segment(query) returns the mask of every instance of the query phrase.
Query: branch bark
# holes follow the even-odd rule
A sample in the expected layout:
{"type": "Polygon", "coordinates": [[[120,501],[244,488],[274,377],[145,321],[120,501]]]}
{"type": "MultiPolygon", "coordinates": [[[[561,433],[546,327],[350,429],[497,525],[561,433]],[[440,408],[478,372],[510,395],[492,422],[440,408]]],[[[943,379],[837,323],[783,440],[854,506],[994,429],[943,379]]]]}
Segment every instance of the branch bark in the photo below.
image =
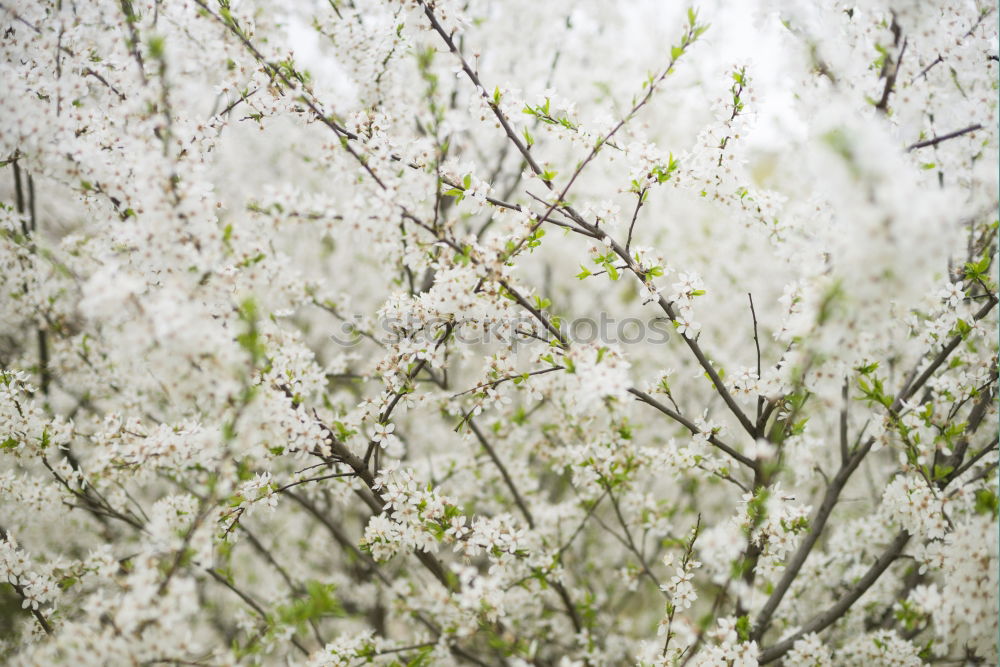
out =
{"type": "Polygon", "coordinates": [[[759,657],[759,664],[766,664],[781,657],[791,649],[795,642],[808,634],[821,631],[843,616],[858,599],[870,588],[901,553],[910,538],[909,534],[904,530],[899,532],[856,584],[837,602],[805,623],[797,632],[785,639],[763,650],[759,657]]]}

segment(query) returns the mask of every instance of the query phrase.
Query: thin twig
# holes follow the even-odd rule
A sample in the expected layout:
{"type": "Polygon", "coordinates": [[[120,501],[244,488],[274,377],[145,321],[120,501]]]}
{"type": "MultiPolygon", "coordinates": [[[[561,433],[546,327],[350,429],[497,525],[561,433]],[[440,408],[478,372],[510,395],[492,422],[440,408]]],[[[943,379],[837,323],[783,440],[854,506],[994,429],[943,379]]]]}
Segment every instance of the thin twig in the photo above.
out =
{"type": "Polygon", "coordinates": [[[940,143],[959,136],[982,129],[982,125],[977,123],[962,129],[958,130],[926,140],[921,141],[914,143],[907,147],[908,152],[913,150],[936,145],[940,143]]]}
{"type": "Polygon", "coordinates": [[[648,188],[642,188],[637,195],[637,200],[632,217],[628,232],[625,249],[627,253],[630,251],[634,228],[636,223],[639,212],[644,203],[645,198],[648,188]]]}
{"type": "MultiPolygon", "coordinates": [[[[661,403],[645,392],[634,388],[629,388],[628,392],[641,401],[655,408],[689,430],[693,436],[702,433],[700,429],[690,420],[661,403]]],[[[755,461],[739,453],[729,445],[722,441],[715,434],[710,434],[707,441],[736,460],[751,469],[756,468],[755,461]]]]}
{"type": "MultiPolygon", "coordinates": [[[[757,381],[760,383],[762,376],[761,353],[758,332],[758,325],[754,305],[752,298],[752,294],[748,291],[748,296],[753,323],[753,335],[756,351],[757,381]]],[[[758,395],[757,403],[756,420],[757,436],[760,437],[760,431],[763,426],[760,422],[764,404],[764,396],[758,395]]]]}

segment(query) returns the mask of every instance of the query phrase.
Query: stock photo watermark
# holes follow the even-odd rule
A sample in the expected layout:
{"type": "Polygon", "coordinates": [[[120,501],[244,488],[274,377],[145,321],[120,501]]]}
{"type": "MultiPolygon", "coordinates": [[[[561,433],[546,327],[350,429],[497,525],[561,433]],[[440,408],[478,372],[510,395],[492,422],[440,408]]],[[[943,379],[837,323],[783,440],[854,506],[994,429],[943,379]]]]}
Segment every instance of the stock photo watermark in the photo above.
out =
{"type": "MultiPolygon", "coordinates": [[[[342,321],[337,331],[330,335],[331,340],[342,347],[353,347],[361,344],[366,340],[388,345],[408,341],[412,343],[436,343],[449,328],[451,339],[466,345],[488,345],[497,343],[514,347],[534,341],[548,342],[554,335],[530,316],[487,322],[470,319],[453,319],[439,318],[429,319],[384,317],[373,320],[356,315],[342,321]]],[[[674,332],[674,325],[665,317],[643,319],[631,317],[618,319],[602,313],[598,318],[586,317],[569,319],[554,318],[553,323],[564,338],[574,343],[584,344],[593,343],[628,345],[643,343],[662,344],[668,341],[674,332]]]]}

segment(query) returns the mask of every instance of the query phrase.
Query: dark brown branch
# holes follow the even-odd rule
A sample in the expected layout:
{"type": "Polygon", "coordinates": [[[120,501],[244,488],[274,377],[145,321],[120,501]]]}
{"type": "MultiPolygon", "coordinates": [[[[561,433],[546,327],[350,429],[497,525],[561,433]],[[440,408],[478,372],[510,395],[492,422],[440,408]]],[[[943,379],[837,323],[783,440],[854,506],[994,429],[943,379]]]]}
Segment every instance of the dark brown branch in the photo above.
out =
{"type": "Polygon", "coordinates": [[[936,145],[945,141],[982,129],[982,125],[977,123],[974,125],[926,140],[917,142],[907,147],[908,152],[913,150],[936,145]]]}
{"type": "MultiPolygon", "coordinates": [[[[29,608],[31,613],[44,631],[46,635],[53,636],[53,628],[42,612],[33,605],[29,604],[29,608]]],[[[27,600],[27,597],[22,586],[9,582],[17,594],[22,600],[27,600]]]]}
{"type": "MultiPolygon", "coordinates": [[[[755,345],[756,353],[757,381],[760,382],[762,377],[762,373],[761,354],[758,331],[758,325],[754,305],[752,298],[752,294],[748,292],[748,296],[753,324],[753,336],[755,345]]],[[[763,427],[761,423],[761,416],[763,411],[764,401],[764,396],[758,395],[756,415],[756,424],[757,436],[759,437],[763,427]]]]}
{"type": "Polygon", "coordinates": [[[955,469],[949,477],[949,482],[959,477],[982,459],[985,455],[998,448],[998,440],[994,439],[991,443],[974,455],[961,466],[955,469]]]}
{"type": "MultiPolygon", "coordinates": [[[[470,415],[466,413],[465,420],[501,474],[518,507],[531,528],[535,527],[533,515],[519,492],[511,476],[494,449],[470,415]]],[[[576,632],[579,633],[583,627],[582,622],[575,604],[572,600],[567,589],[560,582],[546,579],[549,583],[556,590],[562,601],[576,632]]]]}
{"type": "Polygon", "coordinates": [[[752,638],[759,641],[767,630],[773,615],[790,587],[798,575],[807,558],[821,535],[845,485],[875,443],[875,437],[870,439],[842,464],[841,468],[828,485],[822,502],[809,522],[810,529],[794,554],[785,567],[782,576],[757,616],[754,628],[751,634],[752,638]]]}
{"type": "Polygon", "coordinates": [[[643,188],[638,192],[636,205],[634,209],[629,228],[625,246],[626,252],[630,251],[634,228],[637,220],[640,209],[643,205],[648,188],[643,188]]]}
{"type": "MultiPolygon", "coordinates": [[[[235,594],[266,622],[268,622],[268,616],[266,611],[248,594],[238,588],[233,584],[224,576],[211,568],[206,568],[205,571],[214,579],[235,594]]],[[[309,655],[309,651],[293,636],[290,641],[301,652],[305,655],[309,655]]]]}
{"type": "Polygon", "coordinates": [[[611,490],[610,485],[605,484],[605,489],[612,504],[616,516],[624,531],[626,548],[634,554],[638,560],[643,573],[654,585],[662,594],[667,595],[663,590],[659,582],[650,569],[643,554],[636,545],[621,510],[618,502],[611,490]]]}
{"type": "MultiPolygon", "coordinates": [[[[691,420],[661,403],[645,392],[631,387],[628,391],[639,400],[653,407],[680,424],[690,431],[693,436],[702,432],[691,420]]],[[[713,434],[707,439],[710,443],[740,463],[752,469],[756,468],[755,461],[741,454],[713,434]]]]}
{"type": "MultiPolygon", "coordinates": [[[[891,406],[890,412],[898,413],[904,402],[920,390],[926,382],[948,357],[961,343],[963,339],[963,335],[955,335],[935,357],[925,370],[913,381],[904,385],[891,406]]],[[[978,321],[986,317],[998,302],[996,295],[990,294],[988,301],[974,316],[974,320],[978,321]]]]}
{"type": "Polygon", "coordinates": [[[845,378],[842,388],[842,399],[843,405],[840,412],[839,427],[839,441],[841,460],[841,465],[846,465],[849,459],[848,438],[848,417],[849,395],[848,379],[845,378]]]}
{"type": "Polygon", "coordinates": [[[545,374],[560,370],[564,370],[565,366],[560,365],[555,366],[528,372],[509,375],[495,380],[479,384],[471,388],[453,395],[452,398],[454,398],[478,391],[487,388],[491,388],[508,381],[545,374]]]}
{"type": "Polygon", "coordinates": [[[501,460],[494,449],[470,415],[466,414],[465,420],[495,466],[496,466],[513,497],[515,503],[518,507],[531,528],[535,527],[534,519],[530,510],[524,501],[506,467],[501,460]]]}
{"type": "MultiPolygon", "coordinates": [[[[565,186],[531,230],[532,233],[560,205],[578,225],[600,239],[607,239],[618,256],[625,260],[630,270],[641,280],[644,274],[641,269],[629,256],[629,252],[596,226],[588,223],[575,211],[564,202],[566,195],[579,175],[605,144],[649,102],[656,88],[673,70],[680,55],[673,56],[663,71],[650,82],[644,95],[612,129],[597,142],[585,159],[581,161],[565,186]]],[[[451,37],[437,19],[431,7],[423,0],[418,0],[432,27],[440,36],[451,52],[458,56],[463,70],[478,90],[482,91],[484,98],[507,135],[536,175],[541,176],[543,172],[515,132],[498,106],[487,94],[478,76],[469,65],[451,37]]],[[[752,437],[756,437],[756,429],[737,404],[696,341],[686,336],[682,337],[702,367],[733,414],[752,437]]],[[[676,319],[672,306],[661,296],[657,302],[672,321],[676,319]]],[[[697,37],[697,28],[692,25],[684,35],[684,44],[691,45],[697,37]]],[[[526,235],[514,248],[510,255],[515,254],[527,240],[526,235]]],[[[554,184],[549,180],[542,179],[549,189],[555,193],[554,184]]],[[[557,338],[564,342],[561,336],[557,334],[557,338]]]]}
{"type": "MultiPolygon", "coordinates": [[[[902,45],[895,60],[887,56],[880,75],[885,78],[885,82],[882,94],[880,99],[874,107],[883,114],[888,114],[888,104],[890,96],[894,89],[901,62],[907,46],[907,40],[904,38],[902,45]]],[[[890,28],[894,37],[893,46],[898,46],[901,33],[901,29],[894,12],[890,28]]]]}
{"type": "Polygon", "coordinates": [[[764,665],[781,657],[791,649],[795,642],[808,634],[821,631],[842,617],[859,598],[872,586],[901,553],[910,538],[909,534],[904,530],[899,532],[862,577],[844,596],[828,609],[818,614],[802,625],[798,631],[781,641],[763,650],[759,657],[759,663],[764,665]]]}

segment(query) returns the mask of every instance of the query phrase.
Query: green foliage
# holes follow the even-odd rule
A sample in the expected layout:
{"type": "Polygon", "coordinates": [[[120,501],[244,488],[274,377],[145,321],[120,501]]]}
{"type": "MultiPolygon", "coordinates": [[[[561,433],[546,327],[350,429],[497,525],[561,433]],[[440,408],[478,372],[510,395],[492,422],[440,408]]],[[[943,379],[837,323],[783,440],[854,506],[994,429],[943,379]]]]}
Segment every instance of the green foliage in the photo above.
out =
{"type": "Polygon", "coordinates": [[[748,615],[743,615],[738,618],[735,627],[740,642],[745,642],[749,641],[751,627],[749,617],[748,615]]]}
{"type": "Polygon", "coordinates": [[[876,403],[888,408],[892,406],[893,400],[891,396],[887,394],[882,379],[873,375],[862,375],[858,380],[858,387],[863,395],[857,400],[866,400],[869,404],[876,403]]]}
{"type": "Polygon", "coordinates": [[[551,107],[550,100],[546,97],[545,104],[533,106],[527,104],[523,110],[523,113],[533,116],[542,122],[551,125],[559,125],[572,131],[578,131],[578,125],[566,116],[553,116],[551,113],[551,107]]]}
{"type": "Polygon", "coordinates": [[[22,600],[10,585],[0,585],[0,641],[13,641],[17,639],[21,631],[21,619],[30,617],[30,612],[22,607],[22,600]]]}
{"type": "Polygon", "coordinates": [[[671,47],[670,53],[672,64],[678,60],[686,51],[710,26],[707,24],[700,24],[698,21],[698,11],[692,8],[687,9],[688,26],[678,44],[671,47]]]}
{"type": "Polygon", "coordinates": [[[978,261],[966,263],[965,268],[965,279],[969,281],[984,281],[989,279],[988,271],[992,262],[992,257],[987,251],[978,261]]]}
{"type": "Polygon", "coordinates": [[[259,314],[256,301],[252,297],[244,300],[238,309],[239,318],[245,327],[244,331],[236,336],[236,341],[250,354],[254,367],[258,366],[259,362],[266,357],[266,349],[263,343],[258,330],[259,314]]]}
{"type": "Polygon", "coordinates": [[[153,58],[159,60],[164,57],[165,47],[165,42],[163,37],[154,35],[149,38],[148,43],[149,54],[153,58]]]}
{"type": "Polygon", "coordinates": [[[668,163],[665,165],[658,165],[653,168],[651,173],[658,183],[662,184],[670,179],[673,174],[678,168],[679,164],[671,152],[668,158],[668,163]]]}
{"type": "Polygon", "coordinates": [[[753,496],[747,503],[746,509],[748,521],[748,525],[743,528],[748,535],[763,522],[766,517],[766,504],[770,494],[770,490],[765,487],[759,487],[755,492],[753,496]]]}
{"type": "Polygon", "coordinates": [[[409,658],[405,664],[408,667],[426,667],[432,664],[431,659],[435,648],[434,644],[420,648],[416,654],[409,658]]]}
{"type": "Polygon", "coordinates": [[[617,256],[614,251],[609,251],[608,253],[595,256],[593,260],[595,264],[601,266],[608,274],[612,281],[617,281],[620,276],[618,269],[615,267],[614,263],[617,258],[617,256]]]}
{"type": "Polygon", "coordinates": [[[325,584],[314,580],[306,581],[304,596],[297,598],[287,605],[279,606],[270,619],[274,625],[291,626],[300,631],[304,630],[307,622],[329,617],[341,617],[346,614],[334,594],[336,586],[329,584],[325,584]]]}
{"type": "Polygon", "coordinates": [[[732,97],[733,115],[734,117],[743,111],[745,105],[741,96],[743,91],[749,84],[749,78],[746,74],[746,67],[744,66],[733,72],[732,75],[734,82],[730,89],[732,97]]]}
{"type": "Polygon", "coordinates": [[[523,130],[523,134],[525,141],[526,146],[529,148],[536,142],[526,126],[523,130]]]}
{"type": "Polygon", "coordinates": [[[471,174],[466,174],[463,178],[462,187],[453,187],[441,193],[446,196],[454,197],[456,204],[462,201],[465,197],[465,191],[469,189],[472,185],[471,174]]]}
{"type": "Polygon", "coordinates": [[[525,245],[529,250],[533,250],[541,245],[541,240],[545,235],[545,230],[538,226],[526,239],[525,245]]]}
{"type": "Polygon", "coordinates": [[[991,489],[978,489],[975,495],[975,511],[979,514],[990,514],[995,520],[1000,512],[1000,501],[996,492],[991,489]]]}

